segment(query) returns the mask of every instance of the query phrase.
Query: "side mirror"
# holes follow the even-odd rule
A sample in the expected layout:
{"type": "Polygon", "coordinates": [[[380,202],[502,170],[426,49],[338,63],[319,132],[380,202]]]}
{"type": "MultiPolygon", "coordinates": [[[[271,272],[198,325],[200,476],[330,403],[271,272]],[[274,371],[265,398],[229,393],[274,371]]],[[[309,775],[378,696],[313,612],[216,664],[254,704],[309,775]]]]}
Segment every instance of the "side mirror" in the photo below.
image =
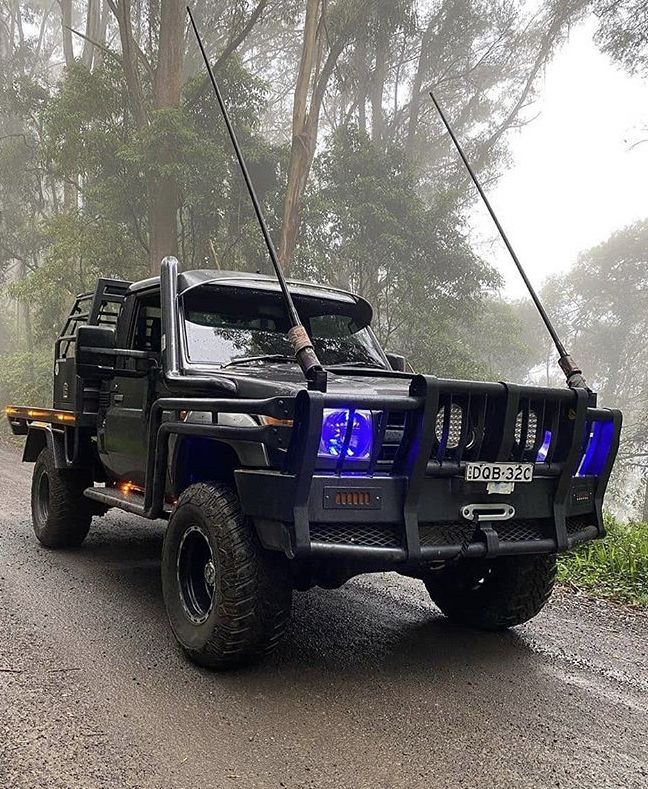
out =
{"type": "Polygon", "coordinates": [[[75,358],[78,375],[83,378],[99,378],[108,379],[113,377],[115,373],[116,358],[115,349],[115,329],[112,327],[83,325],[78,328],[75,347],[75,358]]]}
{"type": "Polygon", "coordinates": [[[139,378],[147,376],[151,370],[159,366],[159,355],[153,352],[130,349],[115,348],[115,327],[81,325],[76,334],[75,358],[77,369],[77,374],[83,378],[111,379],[117,374],[121,377],[139,378]],[[124,359],[118,366],[117,359],[124,359]]]}
{"type": "Polygon", "coordinates": [[[391,366],[392,370],[400,372],[406,372],[406,357],[400,354],[388,352],[387,351],[386,356],[391,366]]]}

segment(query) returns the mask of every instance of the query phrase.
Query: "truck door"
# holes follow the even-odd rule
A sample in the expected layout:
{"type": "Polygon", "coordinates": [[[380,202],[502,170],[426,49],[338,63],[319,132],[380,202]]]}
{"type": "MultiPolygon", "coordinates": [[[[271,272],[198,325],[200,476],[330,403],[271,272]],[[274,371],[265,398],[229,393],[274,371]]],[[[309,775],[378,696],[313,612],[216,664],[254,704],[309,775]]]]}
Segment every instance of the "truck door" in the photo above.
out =
{"type": "MultiPolygon", "coordinates": [[[[110,384],[109,403],[103,428],[102,440],[105,464],[116,479],[129,481],[141,487],[145,485],[148,432],[148,416],[147,407],[152,394],[150,388],[156,384],[148,377],[127,377],[119,372],[133,368],[132,360],[125,358],[118,360],[117,374],[110,384]]],[[[159,291],[135,297],[134,303],[125,312],[124,318],[130,325],[118,333],[118,344],[134,350],[161,353],[161,317],[159,291]]]]}

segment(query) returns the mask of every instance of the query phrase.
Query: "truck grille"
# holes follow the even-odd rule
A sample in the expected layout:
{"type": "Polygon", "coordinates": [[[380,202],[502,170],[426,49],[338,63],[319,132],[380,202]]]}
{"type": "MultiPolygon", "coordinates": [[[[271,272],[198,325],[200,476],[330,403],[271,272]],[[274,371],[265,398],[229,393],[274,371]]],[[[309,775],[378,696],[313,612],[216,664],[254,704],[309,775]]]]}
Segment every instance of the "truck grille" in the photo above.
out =
{"type": "Polygon", "coordinates": [[[397,528],[392,526],[379,526],[363,524],[316,524],[310,525],[310,541],[320,543],[385,548],[402,548],[402,543],[401,531],[397,528]]]}
{"type": "MultiPolygon", "coordinates": [[[[461,545],[474,533],[474,525],[466,523],[447,523],[447,524],[422,525],[419,530],[420,543],[422,547],[461,545]]],[[[550,521],[534,520],[515,520],[498,524],[495,529],[501,542],[515,542],[538,541],[550,537],[552,525],[550,521]]]]}
{"type": "Polygon", "coordinates": [[[567,533],[571,536],[583,531],[593,524],[591,522],[591,517],[587,518],[581,517],[569,517],[567,520],[567,533]]]}
{"type": "MultiPolygon", "coordinates": [[[[520,395],[510,407],[505,397],[486,394],[459,394],[441,393],[435,424],[434,437],[430,458],[432,474],[434,465],[458,464],[468,461],[499,461],[549,463],[562,461],[569,443],[560,439],[563,434],[572,430],[560,401],[551,398],[520,395]],[[506,413],[507,406],[513,410],[510,416],[506,413]]],[[[386,414],[383,440],[377,458],[377,468],[391,471],[404,435],[406,416],[405,412],[391,411],[386,414]]]]}

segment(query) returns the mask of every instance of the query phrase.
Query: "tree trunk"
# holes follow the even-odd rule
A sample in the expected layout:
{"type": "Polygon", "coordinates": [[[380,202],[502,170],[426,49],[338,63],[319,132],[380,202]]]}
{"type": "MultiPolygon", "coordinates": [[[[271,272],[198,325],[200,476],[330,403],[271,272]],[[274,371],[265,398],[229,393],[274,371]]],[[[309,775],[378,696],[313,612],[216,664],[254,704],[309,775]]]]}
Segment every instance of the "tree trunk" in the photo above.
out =
{"type": "MultiPolygon", "coordinates": [[[[184,32],[184,5],[178,0],[165,0],[160,5],[159,50],[153,81],[153,110],[162,110],[179,106],[181,97],[184,32]]],[[[175,176],[149,174],[147,181],[149,248],[149,264],[152,273],[157,275],[162,258],[167,255],[178,255],[178,234],[177,230],[179,195],[175,176]]],[[[141,130],[146,128],[150,120],[137,65],[137,44],[133,35],[130,5],[130,0],[107,0],[118,22],[122,49],[122,62],[129,99],[137,127],[141,130]]],[[[156,152],[160,162],[165,164],[172,161],[175,155],[172,142],[168,142],[168,148],[156,152]]]]}
{"type": "Polygon", "coordinates": [[[431,20],[423,34],[421,42],[421,49],[419,55],[415,76],[413,81],[408,121],[405,147],[409,157],[413,156],[415,149],[416,137],[421,101],[421,95],[424,76],[427,69],[429,57],[429,49],[432,36],[433,22],[431,20]]]}
{"type": "MultiPolygon", "coordinates": [[[[72,26],[72,0],[61,0],[61,19],[64,57],[66,67],[70,67],[75,61],[73,48],[71,28],[72,26]]],[[[75,211],[78,207],[78,189],[72,179],[68,179],[63,182],[63,203],[64,211],[68,212],[75,211]]]]}
{"type": "Polygon", "coordinates": [[[72,0],[60,0],[61,12],[63,48],[65,64],[68,66],[74,62],[74,56],[71,31],[72,23],[72,0]]]}
{"type": "Polygon", "coordinates": [[[97,49],[94,42],[98,41],[100,33],[101,18],[100,13],[100,0],[88,0],[87,10],[85,38],[81,59],[81,61],[87,70],[91,71],[96,50],[97,49]]]}
{"type": "Polygon", "coordinates": [[[308,0],[306,7],[306,18],[304,22],[304,36],[293,105],[292,138],[287,184],[278,254],[284,272],[289,273],[293,261],[299,228],[299,217],[302,199],[308,178],[317,140],[317,127],[319,120],[319,107],[315,108],[313,104],[317,99],[313,94],[310,110],[308,100],[315,74],[318,70],[321,50],[319,40],[326,11],[326,3],[321,0],[308,0]],[[314,110],[316,111],[317,122],[313,130],[314,110]]]}
{"type": "Polygon", "coordinates": [[[184,14],[185,5],[177,0],[164,0],[161,5],[158,63],[155,71],[154,88],[154,100],[156,109],[179,106],[181,97],[183,52],[184,38],[184,14]]]}
{"type": "Polygon", "coordinates": [[[107,1],[103,0],[99,24],[98,43],[102,46],[96,48],[94,55],[94,60],[93,64],[95,68],[100,68],[103,62],[104,52],[101,47],[105,46],[108,22],[110,12],[107,1]]]}
{"type": "Polygon", "coordinates": [[[137,68],[137,62],[136,45],[133,37],[130,8],[130,0],[107,0],[118,22],[122,52],[122,66],[129,100],[136,124],[139,129],[144,129],[148,124],[148,118],[143,91],[137,68]]]}
{"type": "Polygon", "coordinates": [[[386,75],[386,43],[379,41],[376,47],[375,56],[375,66],[370,85],[370,94],[372,118],[372,141],[379,142],[383,140],[385,128],[383,105],[384,86],[386,75]]]}
{"type": "Polygon", "coordinates": [[[647,474],[646,479],[644,498],[644,502],[642,510],[642,522],[647,523],[648,525],[648,476],[647,474]]]}
{"type": "MultiPolygon", "coordinates": [[[[184,21],[184,5],[178,0],[165,0],[161,5],[158,61],[154,81],[154,102],[156,110],[178,107],[181,101],[184,21]]],[[[178,215],[179,197],[177,181],[172,174],[149,179],[149,259],[152,274],[158,274],[162,257],[178,254],[178,215]]],[[[173,160],[174,150],[161,150],[159,154],[162,161],[173,160]]]]}

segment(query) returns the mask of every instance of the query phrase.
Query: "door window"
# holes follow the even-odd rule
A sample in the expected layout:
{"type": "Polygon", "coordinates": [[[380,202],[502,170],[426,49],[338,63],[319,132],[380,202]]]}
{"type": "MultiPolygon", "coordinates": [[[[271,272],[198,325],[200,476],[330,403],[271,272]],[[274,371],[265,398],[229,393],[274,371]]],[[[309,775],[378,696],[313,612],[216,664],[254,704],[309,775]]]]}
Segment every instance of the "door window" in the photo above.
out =
{"type": "Polygon", "coordinates": [[[160,306],[142,303],[138,307],[131,343],[131,347],[135,350],[161,353],[161,311],[160,306]]]}

